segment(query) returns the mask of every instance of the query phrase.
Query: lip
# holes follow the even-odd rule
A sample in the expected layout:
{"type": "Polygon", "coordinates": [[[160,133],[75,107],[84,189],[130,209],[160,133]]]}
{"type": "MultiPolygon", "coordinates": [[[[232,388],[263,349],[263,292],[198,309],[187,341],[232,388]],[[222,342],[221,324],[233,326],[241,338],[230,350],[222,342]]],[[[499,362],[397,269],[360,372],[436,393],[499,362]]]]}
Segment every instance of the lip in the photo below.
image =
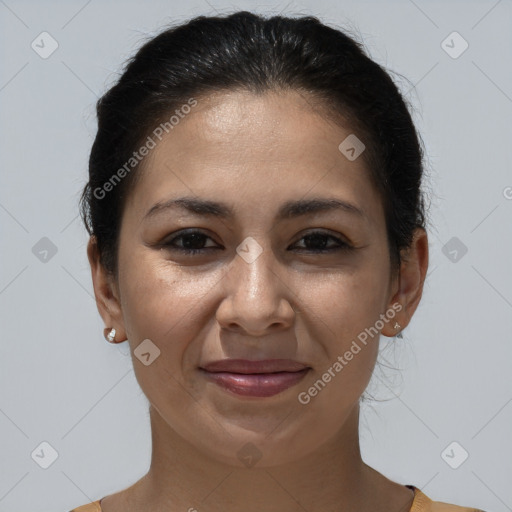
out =
{"type": "Polygon", "coordinates": [[[244,359],[226,359],[222,360],[214,361],[200,367],[209,372],[226,372],[244,374],[257,374],[281,372],[296,372],[308,368],[308,366],[299,362],[289,359],[246,360],[244,359]]]}
{"type": "Polygon", "coordinates": [[[226,359],[209,363],[199,368],[206,377],[223,389],[242,396],[263,397],[273,396],[295,385],[302,380],[311,368],[299,362],[287,359],[262,360],[256,361],[236,359],[226,359]]]}

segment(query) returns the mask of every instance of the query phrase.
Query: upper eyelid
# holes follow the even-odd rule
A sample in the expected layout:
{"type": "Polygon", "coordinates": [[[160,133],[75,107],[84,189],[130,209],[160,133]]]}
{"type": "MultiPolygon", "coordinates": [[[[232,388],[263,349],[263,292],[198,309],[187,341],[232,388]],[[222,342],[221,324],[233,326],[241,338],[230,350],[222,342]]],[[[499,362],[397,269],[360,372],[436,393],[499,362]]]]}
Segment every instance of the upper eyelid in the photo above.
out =
{"type": "MultiPolygon", "coordinates": [[[[309,235],[319,234],[336,240],[342,244],[346,245],[351,246],[352,244],[347,238],[340,234],[335,234],[327,232],[320,228],[310,228],[310,230],[304,233],[298,238],[294,244],[301,240],[305,237],[309,235]]],[[[191,235],[197,234],[202,235],[217,243],[214,238],[202,230],[198,228],[189,228],[191,229],[179,232],[171,237],[171,238],[163,242],[164,245],[169,245],[177,239],[191,235]]]]}
{"type": "Polygon", "coordinates": [[[210,235],[202,230],[198,229],[187,229],[189,230],[180,231],[175,234],[174,234],[169,238],[165,237],[163,244],[169,243],[177,239],[179,239],[186,236],[194,235],[199,234],[197,235],[202,235],[208,238],[209,238],[215,242],[215,239],[210,235]]]}

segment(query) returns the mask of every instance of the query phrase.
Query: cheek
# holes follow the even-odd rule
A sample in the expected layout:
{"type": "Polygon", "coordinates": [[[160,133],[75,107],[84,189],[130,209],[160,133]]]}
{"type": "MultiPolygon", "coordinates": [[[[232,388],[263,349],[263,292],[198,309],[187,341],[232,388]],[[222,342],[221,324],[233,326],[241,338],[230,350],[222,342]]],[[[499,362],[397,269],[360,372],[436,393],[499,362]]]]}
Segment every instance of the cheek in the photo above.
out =
{"type": "Polygon", "coordinates": [[[130,345],[133,351],[143,339],[151,339],[160,350],[162,359],[168,359],[165,364],[169,367],[178,367],[183,351],[194,339],[199,337],[199,330],[205,327],[205,317],[215,314],[208,305],[216,285],[224,274],[222,269],[201,273],[192,273],[163,260],[155,261],[147,257],[126,262],[121,280],[121,289],[123,316],[130,345]]]}
{"type": "Polygon", "coordinates": [[[311,279],[303,298],[306,318],[312,323],[305,328],[313,334],[315,342],[323,347],[323,355],[314,371],[298,389],[297,400],[300,404],[303,420],[312,424],[311,442],[315,442],[314,425],[322,425],[322,430],[326,436],[334,435],[358,401],[370,381],[378,354],[379,333],[371,330],[385,307],[385,281],[377,269],[360,270],[351,274],[326,276],[321,279],[311,279]]]}
{"type": "Polygon", "coordinates": [[[377,266],[360,268],[352,273],[325,275],[304,284],[303,302],[305,309],[303,318],[312,323],[305,328],[322,348],[323,353],[314,373],[300,388],[303,397],[299,402],[306,408],[313,419],[322,417],[326,430],[335,430],[350,409],[355,405],[370,381],[378,354],[380,329],[375,330],[375,324],[385,310],[386,289],[385,273],[377,266]]]}
{"type": "MultiPolygon", "coordinates": [[[[379,269],[378,265],[371,266],[367,265],[346,273],[341,272],[316,276],[308,276],[301,284],[300,300],[303,310],[303,318],[312,323],[309,329],[321,329],[322,332],[317,341],[323,345],[331,360],[350,348],[351,342],[363,333],[375,324],[386,307],[387,277],[384,270],[379,269]]],[[[378,336],[374,336],[373,340],[376,345],[378,336]]]]}
{"type": "Polygon", "coordinates": [[[185,358],[198,360],[199,344],[203,337],[202,330],[208,328],[208,320],[214,313],[209,304],[213,289],[223,274],[221,270],[199,275],[185,272],[165,261],[153,262],[148,257],[147,261],[142,260],[125,262],[121,291],[124,322],[130,346],[136,379],[147,398],[159,411],[176,410],[187,410],[194,402],[190,396],[195,395],[194,384],[184,382],[183,368],[185,358]],[[148,338],[156,348],[151,348],[158,356],[147,365],[139,358],[141,343],[148,338]]]}

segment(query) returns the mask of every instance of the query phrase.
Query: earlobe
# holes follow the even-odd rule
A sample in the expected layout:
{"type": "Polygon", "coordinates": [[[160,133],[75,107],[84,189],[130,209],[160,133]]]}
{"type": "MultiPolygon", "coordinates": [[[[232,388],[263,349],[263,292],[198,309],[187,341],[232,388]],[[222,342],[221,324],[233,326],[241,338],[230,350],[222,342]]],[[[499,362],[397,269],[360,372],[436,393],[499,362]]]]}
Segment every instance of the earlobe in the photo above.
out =
{"type": "Polygon", "coordinates": [[[428,254],[428,238],[425,229],[419,227],[415,229],[410,247],[401,253],[401,263],[399,273],[397,280],[398,284],[398,288],[392,298],[388,308],[399,303],[401,307],[400,311],[396,313],[395,319],[383,328],[382,333],[386,336],[394,336],[408,325],[420,301],[423,292],[423,288],[428,266],[429,255],[428,254]],[[399,329],[395,328],[396,323],[401,327],[399,329]]]}
{"type": "Polygon", "coordinates": [[[115,337],[117,343],[126,340],[123,317],[117,290],[114,279],[111,273],[107,271],[100,261],[100,255],[95,235],[90,237],[87,247],[87,253],[90,265],[96,304],[99,312],[105,324],[109,331],[115,329],[116,334],[115,337]]]}

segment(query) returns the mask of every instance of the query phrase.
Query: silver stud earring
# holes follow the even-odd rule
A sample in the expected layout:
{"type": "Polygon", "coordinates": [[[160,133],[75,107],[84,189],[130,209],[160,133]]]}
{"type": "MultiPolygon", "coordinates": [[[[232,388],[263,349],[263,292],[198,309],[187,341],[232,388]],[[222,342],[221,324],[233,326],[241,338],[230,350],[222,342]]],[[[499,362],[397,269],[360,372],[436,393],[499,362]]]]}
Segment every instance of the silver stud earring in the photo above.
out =
{"type": "MultiPolygon", "coordinates": [[[[115,328],[112,328],[108,333],[107,335],[105,332],[105,337],[108,342],[113,343],[114,343],[115,339],[116,332],[115,328]]],[[[108,329],[108,328],[104,330],[107,331],[108,329]]]]}
{"type": "MultiPolygon", "coordinates": [[[[400,330],[395,336],[398,338],[403,338],[402,332],[400,330]]],[[[400,329],[401,327],[399,323],[395,323],[394,328],[396,329],[400,329]]]]}

